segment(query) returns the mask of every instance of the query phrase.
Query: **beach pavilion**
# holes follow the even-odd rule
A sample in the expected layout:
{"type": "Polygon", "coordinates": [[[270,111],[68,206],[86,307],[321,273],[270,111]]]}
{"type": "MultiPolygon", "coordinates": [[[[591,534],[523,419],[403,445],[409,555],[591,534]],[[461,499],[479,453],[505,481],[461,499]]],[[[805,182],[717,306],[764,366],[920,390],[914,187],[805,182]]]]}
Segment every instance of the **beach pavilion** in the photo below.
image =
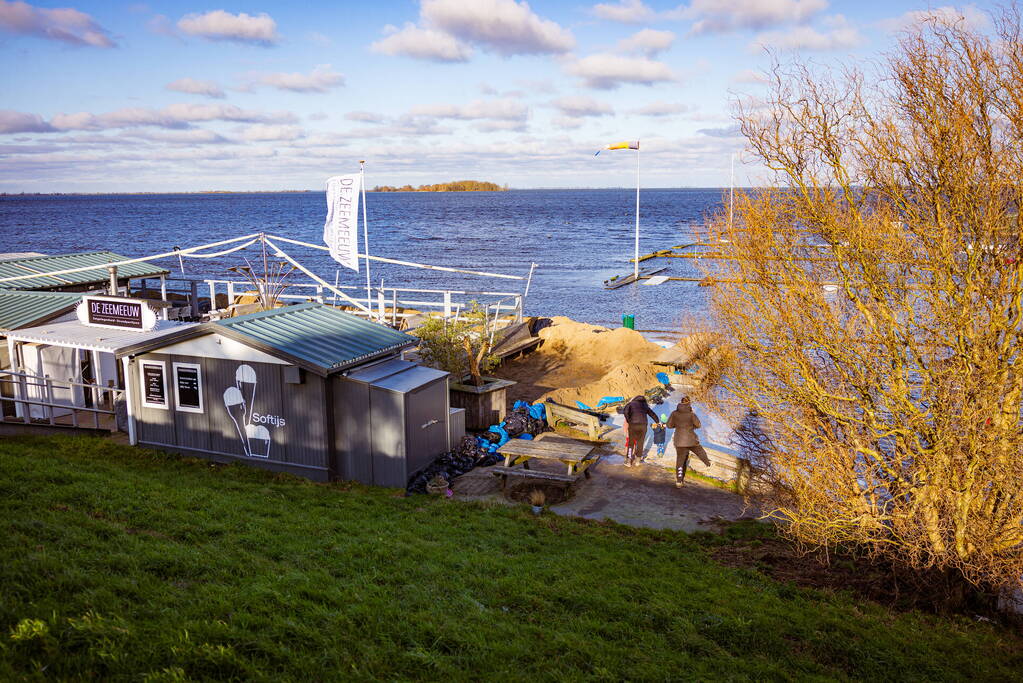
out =
{"type": "Polygon", "coordinates": [[[0,321],[6,327],[0,332],[6,339],[3,367],[0,372],[3,388],[3,417],[27,423],[116,431],[126,418],[124,395],[128,382],[122,366],[117,365],[116,353],[123,348],[188,327],[192,324],[161,320],[145,300],[137,299],[62,293],[0,290],[0,321]]]}
{"type": "Polygon", "coordinates": [[[223,462],[237,462],[323,481],[342,479],[404,489],[410,476],[450,448],[452,435],[447,373],[401,359],[402,351],[419,341],[414,337],[314,301],[186,327],[117,350],[127,376],[130,443],[167,449],[223,462]]]}

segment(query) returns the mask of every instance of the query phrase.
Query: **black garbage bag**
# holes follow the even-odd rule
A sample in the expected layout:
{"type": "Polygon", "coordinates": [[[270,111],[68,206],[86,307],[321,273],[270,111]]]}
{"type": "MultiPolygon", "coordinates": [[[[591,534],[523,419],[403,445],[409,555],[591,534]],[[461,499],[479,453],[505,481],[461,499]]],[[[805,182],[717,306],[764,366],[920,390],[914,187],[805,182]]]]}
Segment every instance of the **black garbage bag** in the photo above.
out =
{"type": "Polygon", "coordinates": [[[527,417],[526,433],[535,436],[547,431],[551,431],[551,429],[545,420],[531,417],[527,417]]]}
{"type": "Polygon", "coordinates": [[[504,422],[504,427],[510,438],[516,438],[522,434],[527,432],[529,416],[527,411],[513,411],[508,413],[504,422]]]}
{"type": "Polygon", "coordinates": [[[475,437],[466,435],[453,450],[439,456],[435,461],[412,477],[407,485],[406,492],[410,494],[427,492],[427,485],[438,473],[449,482],[478,466],[489,466],[497,463],[501,458],[480,447],[475,437]]]}

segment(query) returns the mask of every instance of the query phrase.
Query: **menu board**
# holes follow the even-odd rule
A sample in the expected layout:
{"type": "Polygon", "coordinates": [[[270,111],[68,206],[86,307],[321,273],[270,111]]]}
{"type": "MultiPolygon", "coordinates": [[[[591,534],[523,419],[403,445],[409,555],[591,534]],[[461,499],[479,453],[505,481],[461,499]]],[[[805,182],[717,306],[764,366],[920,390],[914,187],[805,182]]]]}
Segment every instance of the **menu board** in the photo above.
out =
{"type": "Polygon", "coordinates": [[[201,412],[202,406],[200,371],[199,365],[181,364],[175,364],[174,368],[177,402],[177,409],[192,412],[201,412]]]}
{"type": "Polygon", "coordinates": [[[152,363],[142,362],[143,406],[167,408],[165,369],[163,363],[152,363]]]}

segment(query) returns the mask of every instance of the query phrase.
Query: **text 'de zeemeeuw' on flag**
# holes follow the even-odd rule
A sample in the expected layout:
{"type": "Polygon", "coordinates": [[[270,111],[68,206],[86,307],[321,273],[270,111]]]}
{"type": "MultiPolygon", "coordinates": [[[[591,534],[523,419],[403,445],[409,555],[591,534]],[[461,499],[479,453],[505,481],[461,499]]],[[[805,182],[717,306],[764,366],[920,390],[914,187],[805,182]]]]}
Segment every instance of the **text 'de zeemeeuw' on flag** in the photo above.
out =
{"type": "Polygon", "coordinates": [[[359,268],[358,249],[358,206],[361,187],[361,174],[350,174],[332,177],[327,180],[326,187],[327,213],[323,238],[332,258],[339,263],[358,272],[359,268]]]}

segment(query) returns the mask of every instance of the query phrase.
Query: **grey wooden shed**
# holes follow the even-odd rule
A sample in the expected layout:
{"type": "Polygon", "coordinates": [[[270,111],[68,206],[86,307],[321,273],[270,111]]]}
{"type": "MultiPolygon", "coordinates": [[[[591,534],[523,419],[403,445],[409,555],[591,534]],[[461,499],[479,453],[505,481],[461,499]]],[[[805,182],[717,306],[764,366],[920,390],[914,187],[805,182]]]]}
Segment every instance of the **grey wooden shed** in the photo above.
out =
{"type": "Polygon", "coordinates": [[[236,461],[319,480],[343,479],[390,487],[404,487],[412,474],[449,448],[448,374],[400,359],[401,350],[418,342],[414,337],[322,304],[310,302],[203,324],[155,343],[124,350],[132,379],[129,396],[131,442],[207,457],[221,462],[236,461]]]}

